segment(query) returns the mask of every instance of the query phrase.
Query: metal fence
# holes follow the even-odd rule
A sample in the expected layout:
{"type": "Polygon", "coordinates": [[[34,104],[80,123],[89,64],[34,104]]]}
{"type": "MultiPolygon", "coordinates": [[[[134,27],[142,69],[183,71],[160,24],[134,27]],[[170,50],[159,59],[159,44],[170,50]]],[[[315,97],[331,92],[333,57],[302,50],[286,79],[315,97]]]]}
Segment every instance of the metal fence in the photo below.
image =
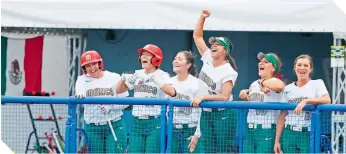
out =
{"type": "MultiPolygon", "coordinates": [[[[35,150],[40,153],[44,149],[49,149],[56,152],[61,150],[67,153],[84,153],[91,148],[88,142],[91,135],[86,133],[85,128],[77,128],[77,104],[115,104],[138,105],[156,105],[160,106],[161,112],[159,119],[159,135],[156,136],[159,141],[159,151],[162,153],[169,153],[174,152],[183,153],[188,152],[187,143],[187,138],[195,132],[195,125],[178,125],[174,122],[180,119],[175,118],[175,114],[186,113],[190,115],[193,111],[187,110],[191,102],[183,100],[177,100],[146,98],[91,98],[77,99],[74,97],[34,97],[30,96],[14,97],[3,96],[1,99],[2,107],[2,140],[13,149],[21,153],[26,153],[30,150],[35,150]],[[37,124],[43,127],[35,127],[35,121],[51,121],[54,125],[42,124],[37,124]],[[55,111],[52,117],[39,116],[44,111],[55,111]],[[47,130],[52,127],[57,128],[49,133],[39,131],[40,128],[47,130]],[[40,145],[41,142],[33,138],[39,139],[43,133],[44,145],[40,145]],[[85,143],[85,147],[79,147],[81,140],[85,143]],[[34,109],[39,112],[30,111],[34,109]]],[[[210,121],[217,121],[213,118],[219,117],[225,120],[215,125],[221,125],[227,128],[219,127],[215,132],[216,140],[205,140],[197,145],[201,148],[199,152],[209,152],[210,145],[202,144],[208,142],[215,144],[220,141],[224,137],[231,136],[231,142],[224,142],[220,143],[226,149],[231,149],[227,152],[232,152],[241,153],[246,152],[253,146],[254,150],[265,151],[264,147],[271,151],[274,143],[275,131],[275,124],[272,124],[270,117],[264,118],[259,116],[271,111],[278,113],[281,110],[286,110],[293,111],[297,105],[293,103],[271,102],[250,102],[234,101],[230,102],[216,101],[208,101],[201,104],[201,108],[208,108],[219,115],[200,117],[209,122],[200,122],[201,127],[209,126],[213,125],[210,121]],[[262,121],[261,125],[252,123],[250,119],[262,121]],[[252,109],[256,110],[256,114],[252,116],[247,112],[252,109]],[[262,143],[261,139],[268,140],[262,143]],[[267,138],[266,135],[273,135],[267,138]],[[230,128],[226,125],[232,125],[230,128]]],[[[309,153],[345,153],[346,144],[345,139],[346,126],[345,125],[346,120],[344,112],[346,112],[346,105],[339,105],[329,104],[320,106],[307,105],[304,109],[305,112],[309,112],[311,116],[308,120],[310,128],[302,128],[296,129],[289,125],[285,125],[282,137],[281,142],[296,140],[308,147],[309,153]],[[326,126],[339,130],[340,134],[332,134],[330,132],[321,132],[322,125],[327,119],[321,117],[321,112],[333,113],[331,124],[326,126]],[[339,138],[339,142],[335,143],[330,142],[332,137],[339,138]],[[294,130],[290,133],[285,133],[286,130],[294,130]],[[337,151],[331,150],[336,147],[337,151]]],[[[128,152],[129,142],[130,136],[126,134],[126,140],[120,148],[124,152],[128,152]]],[[[201,139],[205,139],[208,133],[202,133],[201,139]]],[[[183,119],[186,121],[192,121],[192,119],[183,119]]],[[[297,118],[296,121],[304,120],[297,118]]],[[[298,150],[295,146],[293,150],[298,150]]],[[[203,128],[202,132],[207,131],[203,128]]]]}

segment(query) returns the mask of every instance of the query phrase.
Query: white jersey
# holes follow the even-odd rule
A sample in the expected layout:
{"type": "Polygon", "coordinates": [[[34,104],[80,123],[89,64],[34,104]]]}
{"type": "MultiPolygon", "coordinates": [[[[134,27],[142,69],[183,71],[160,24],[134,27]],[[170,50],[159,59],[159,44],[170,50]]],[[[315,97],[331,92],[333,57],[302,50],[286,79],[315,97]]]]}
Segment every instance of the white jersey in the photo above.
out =
{"type": "MultiPolygon", "coordinates": [[[[255,80],[250,86],[249,91],[249,101],[262,102],[285,102],[286,100],[283,92],[279,93],[275,92],[276,91],[271,90],[266,94],[260,90],[260,87],[259,80],[255,80]]],[[[259,124],[276,124],[278,116],[280,112],[280,110],[275,110],[255,109],[249,109],[249,111],[247,117],[247,121],[248,123],[259,124]]],[[[268,79],[270,80],[278,80],[280,79],[274,78],[268,79]]]]}
{"type": "MultiPolygon", "coordinates": [[[[197,97],[197,96],[202,95],[198,87],[199,82],[197,78],[191,75],[189,75],[187,79],[184,81],[178,81],[176,76],[172,77],[170,80],[170,84],[175,88],[176,92],[176,96],[174,97],[168,97],[172,99],[192,100],[197,97]]],[[[185,107],[174,107],[174,114],[173,123],[178,124],[189,124],[193,123],[197,124],[201,112],[201,108],[185,107]]]]}
{"type": "MultiPolygon", "coordinates": [[[[319,79],[317,80],[311,80],[301,87],[297,87],[295,83],[292,83],[287,86],[286,87],[284,91],[287,99],[289,103],[299,103],[304,99],[316,98],[320,98],[324,95],[329,94],[323,81],[323,80],[319,79]]],[[[299,126],[304,127],[309,127],[309,131],[311,129],[310,128],[311,111],[303,111],[299,116],[294,113],[292,109],[287,112],[289,113],[286,117],[286,124],[299,126]]]]}
{"type": "MultiPolygon", "coordinates": [[[[145,83],[140,83],[136,82],[134,86],[134,97],[145,98],[165,98],[166,94],[160,89],[160,87],[150,80],[151,76],[155,75],[156,76],[160,76],[168,83],[170,79],[170,78],[169,74],[159,69],[152,73],[148,74],[145,73],[143,68],[140,70],[136,70],[135,72],[137,77],[140,78],[145,79],[147,80],[143,82],[145,83]]],[[[159,105],[134,105],[133,108],[132,114],[137,117],[140,116],[159,116],[161,111],[161,106],[159,105]]]]}
{"type": "MultiPolygon", "coordinates": [[[[110,72],[108,71],[104,71],[104,76],[98,79],[85,76],[85,75],[78,76],[75,89],[76,91],[76,95],[83,95],[87,97],[125,97],[129,95],[127,91],[121,94],[117,94],[115,91],[118,81],[121,79],[119,74],[110,72]]],[[[107,122],[108,118],[112,120],[119,119],[123,114],[122,110],[128,107],[128,105],[108,105],[112,107],[112,108],[108,114],[104,114],[100,108],[102,104],[84,104],[84,120],[88,123],[94,123],[107,122]]]]}
{"type": "MultiPolygon", "coordinates": [[[[209,49],[204,52],[204,53],[201,58],[202,62],[203,60],[203,65],[200,73],[198,78],[200,82],[204,82],[204,87],[207,87],[208,92],[210,95],[214,95],[221,94],[221,90],[222,84],[228,81],[232,81],[234,87],[238,74],[232,67],[229,63],[227,63],[221,66],[215,67],[213,66],[212,61],[211,53],[210,49],[209,49]]],[[[233,96],[231,93],[229,100],[229,101],[233,101],[233,96]]],[[[204,111],[211,111],[211,109],[209,108],[203,108],[204,111]]]]}

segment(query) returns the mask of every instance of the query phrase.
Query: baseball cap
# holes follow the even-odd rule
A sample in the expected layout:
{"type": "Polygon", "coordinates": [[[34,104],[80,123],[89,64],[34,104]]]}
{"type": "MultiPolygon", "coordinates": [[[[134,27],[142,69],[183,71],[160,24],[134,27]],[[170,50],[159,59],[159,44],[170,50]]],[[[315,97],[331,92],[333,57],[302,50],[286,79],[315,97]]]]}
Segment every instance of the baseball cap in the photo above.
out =
{"type": "Polygon", "coordinates": [[[273,54],[264,54],[263,52],[259,52],[261,53],[258,53],[257,57],[260,61],[262,58],[266,58],[267,61],[273,64],[273,65],[275,69],[275,73],[277,73],[278,69],[279,69],[278,62],[276,58],[273,54]]]}
{"type": "Polygon", "coordinates": [[[215,42],[216,41],[220,44],[226,47],[226,48],[228,52],[229,55],[230,53],[231,55],[232,45],[226,38],[222,37],[210,37],[209,39],[209,43],[211,44],[215,42]]]}

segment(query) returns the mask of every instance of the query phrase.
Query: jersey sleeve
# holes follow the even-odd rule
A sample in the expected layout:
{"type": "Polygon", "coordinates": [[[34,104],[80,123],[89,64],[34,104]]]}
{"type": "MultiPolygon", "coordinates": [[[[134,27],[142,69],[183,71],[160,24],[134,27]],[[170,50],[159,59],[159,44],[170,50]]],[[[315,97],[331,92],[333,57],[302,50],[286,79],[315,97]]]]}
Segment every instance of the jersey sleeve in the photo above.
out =
{"type": "Polygon", "coordinates": [[[235,82],[238,76],[238,73],[233,70],[234,71],[230,72],[232,73],[223,78],[221,82],[222,82],[222,84],[228,81],[232,81],[234,87],[235,83],[235,82]]]}
{"type": "Polygon", "coordinates": [[[78,76],[77,80],[75,84],[75,94],[78,95],[83,95],[85,92],[84,84],[85,82],[84,83],[85,79],[83,75],[82,76],[78,76]]]}
{"type": "Polygon", "coordinates": [[[200,126],[200,122],[201,112],[200,112],[199,116],[198,120],[199,118],[197,125],[197,127],[195,131],[194,136],[198,136],[200,139],[201,135],[200,126]]]}
{"type": "Polygon", "coordinates": [[[211,59],[211,53],[210,49],[207,49],[203,54],[201,57],[201,59],[204,63],[209,62],[211,62],[212,57],[211,59]]]}
{"type": "Polygon", "coordinates": [[[284,103],[288,103],[288,101],[286,93],[286,87],[285,89],[281,94],[280,102],[284,103]]]}
{"type": "Polygon", "coordinates": [[[317,79],[317,84],[314,84],[318,87],[316,87],[317,91],[317,97],[319,97],[319,98],[323,96],[324,95],[329,94],[323,81],[324,80],[319,79],[318,81],[317,79]]]}
{"type": "Polygon", "coordinates": [[[170,76],[167,72],[163,72],[162,75],[163,81],[164,79],[165,84],[171,84],[171,80],[170,76]]]}

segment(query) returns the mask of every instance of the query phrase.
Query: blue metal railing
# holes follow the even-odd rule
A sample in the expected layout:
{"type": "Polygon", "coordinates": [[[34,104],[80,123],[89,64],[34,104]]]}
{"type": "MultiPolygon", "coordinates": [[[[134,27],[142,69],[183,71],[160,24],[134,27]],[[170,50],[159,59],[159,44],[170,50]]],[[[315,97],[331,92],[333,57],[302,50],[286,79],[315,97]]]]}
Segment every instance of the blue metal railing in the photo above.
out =
{"type": "MultiPolygon", "coordinates": [[[[173,130],[173,106],[187,107],[190,106],[190,101],[184,100],[154,99],[156,98],[105,98],[99,97],[79,99],[72,97],[40,97],[26,96],[16,97],[5,96],[1,97],[1,104],[11,103],[28,104],[64,104],[68,105],[68,118],[66,123],[65,140],[65,153],[76,153],[77,127],[77,121],[76,104],[117,104],[140,105],[162,105],[161,120],[161,147],[160,149],[161,153],[171,153],[171,146],[173,130]],[[168,119],[166,117],[167,106],[169,108],[168,119]],[[167,133],[167,146],[166,143],[166,131],[167,133]]],[[[206,108],[221,108],[244,109],[257,109],[280,110],[294,110],[297,104],[293,103],[271,102],[254,102],[232,101],[233,102],[225,101],[207,101],[200,104],[200,106],[206,108]]],[[[331,104],[314,106],[309,104],[303,109],[306,110],[312,111],[311,129],[310,138],[310,149],[311,153],[316,153],[320,152],[320,141],[321,137],[320,122],[320,112],[342,111],[346,111],[346,105],[337,105],[331,104]]],[[[237,128],[239,132],[239,136],[237,138],[240,152],[242,152],[242,147],[244,136],[246,114],[244,110],[239,110],[237,119],[238,123],[237,128]]]]}

